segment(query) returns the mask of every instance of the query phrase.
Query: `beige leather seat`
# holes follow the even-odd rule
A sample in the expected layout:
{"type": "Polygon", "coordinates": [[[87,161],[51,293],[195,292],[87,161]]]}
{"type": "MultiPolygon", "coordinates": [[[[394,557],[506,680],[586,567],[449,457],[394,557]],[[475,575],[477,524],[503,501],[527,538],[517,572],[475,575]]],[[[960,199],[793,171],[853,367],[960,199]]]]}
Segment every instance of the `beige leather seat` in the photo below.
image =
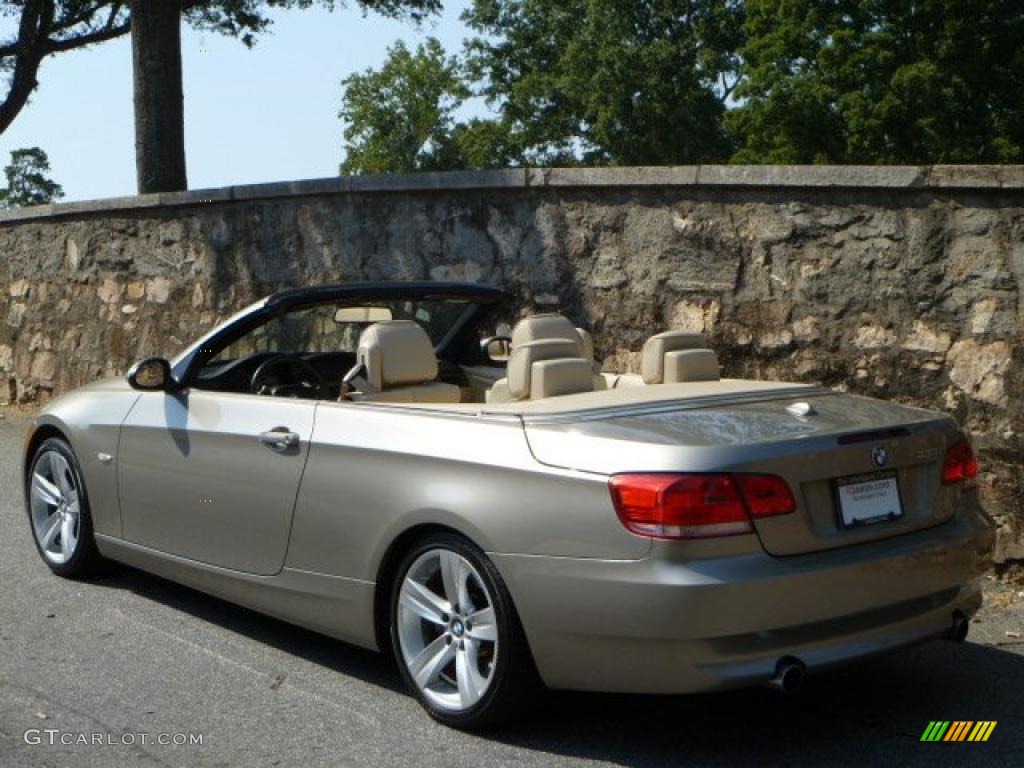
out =
{"type": "Polygon", "coordinates": [[[586,331],[573,325],[565,316],[555,313],[545,313],[530,316],[522,319],[517,323],[512,332],[510,345],[512,349],[530,342],[548,339],[567,339],[578,341],[579,350],[579,356],[589,360],[593,360],[594,348],[592,336],[586,331]]]}
{"type": "Polygon", "coordinates": [[[712,350],[706,348],[706,340],[703,334],[684,331],[669,331],[652,336],[644,345],[641,354],[641,375],[644,383],[650,385],[656,384],[701,381],[717,381],[720,377],[720,368],[717,356],[712,350]]]}
{"type": "Polygon", "coordinates": [[[579,343],[572,339],[543,339],[524,343],[513,349],[509,361],[507,378],[499,380],[487,394],[487,402],[494,403],[516,400],[537,399],[594,390],[594,378],[590,362],[579,355],[579,343]]]}
{"type": "Polygon", "coordinates": [[[416,322],[403,320],[377,323],[366,328],[361,334],[357,351],[357,364],[344,379],[353,390],[347,395],[351,400],[387,402],[455,403],[460,401],[461,390],[458,386],[436,381],[438,366],[433,347],[425,331],[416,322]]]}
{"type": "MultiPolygon", "coordinates": [[[[585,391],[607,388],[605,378],[599,374],[593,374],[594,344],[591,334],[585,330],[574,326],[565,316],[555,313],[543,313],[524,318],[517,323],[511,334],[510,350],[513,356],[516,350],[538,341],[562,340],[572,342],[576,348],[573,357],[585,360],[590,368],[592,381],[588,390],[576,390],[585,391]]],[[[512,399],[521,399],[510,394],[508,379],[500,379],[488,392],[486,396],[487,402],[503,402],[512,399]]],[[[512,367],[512,358],[510,355],[509,366],[510,372],[512,367]]]]}

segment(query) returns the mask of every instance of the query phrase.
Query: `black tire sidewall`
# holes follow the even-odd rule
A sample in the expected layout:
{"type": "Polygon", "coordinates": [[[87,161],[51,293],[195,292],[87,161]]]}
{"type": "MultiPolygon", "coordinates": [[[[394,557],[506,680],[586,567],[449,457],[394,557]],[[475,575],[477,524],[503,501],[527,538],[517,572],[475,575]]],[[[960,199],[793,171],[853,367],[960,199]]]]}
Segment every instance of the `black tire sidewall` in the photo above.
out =
{"type": "Polygon", "coordinates": [[[518,626],[518,619],[508,591],[496,568],[483,552],[465,538],[452,534],[436,534],[424,538],[408,551],[401,562],[392,585],[389,606],[389,631],[393,653],[406,686],[434,719],[452,727],[468,729],[490,724],[503,706],[510,669],[520,665],[519,655],[527,652],[521,639],[522,633],[518,626]],[[474,567],[483,580],[493,601],[498,638],[498,650],[492,682],[485,694],[473,707],[462,712],[453,712],[438,708],[424,697],[408,671],[398,636],[397,609],[401,586],[411,566],[425,551],[447,549],[465,557],[474,567]]]}
{"type": "Polygon", "coordinates": [[[32,538],[38,552],[44,563],[57,575],[72,578],[85,575],[93,570],[99,559],[95,544],[91,514],[85,482],[76,456],[69,443],[62,438],[52,437],[43,441],[34,452],[28,473],[25,479],[25,502],[32,538]],[[56,564],[50,561],[45,555],[36,534],[31,507],[31,483],[36,465],[41,455],[49,450],[59,453],[67,460],[79,491],[79,533],[77,546],[71,558],[64,563],[56,564]]]}

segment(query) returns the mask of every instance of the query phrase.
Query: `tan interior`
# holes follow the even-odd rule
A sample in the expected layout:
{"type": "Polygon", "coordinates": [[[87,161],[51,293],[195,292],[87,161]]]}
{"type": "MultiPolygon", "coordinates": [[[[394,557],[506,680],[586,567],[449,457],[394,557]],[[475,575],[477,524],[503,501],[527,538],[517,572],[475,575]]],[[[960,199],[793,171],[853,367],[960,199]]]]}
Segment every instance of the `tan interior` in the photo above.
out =
{"type": "Polygon", "coordinates": [[[664,354],[664,375],[662,383],[672,383],[702,381],[717,381],[720,377],[720,367],[717,354],[709,349],[684,349],[670,351],[664,354]]]}
{"type": "MultiPolygon", "coordinates": [[[[670,353],[683,350],[706,350],[706,340],[704,334],[685,331],[667,331],[653,336],[646,341],[641,351],[641,375],[645,384],[660,384],[681,381],[708,380],[704,379],[666,378],[666,369],[671,377],[679,373],[677,358],[673,358],[673,362],[666,366],[666,356],[670,353]]],[[[706,360],[701,363],[695,363],[706,373],[708,364],[706,360]]],[[[718,378],[717,369],[714,378],[718,378]]]]}
{"type": "MultiPolygon", "coordinates": [[[[575,347],[574,353],[568,357],[585,361],[590,378],[590,386],[581,389],[581,367],[577,362],[544,365],[541,375],[542,384],[538,385],[536,392],[546,391],[563,393],[606,389],[608,385],[605,377],[598,373],[594,373],[594,344],[592,335],[586,330],[576,327],[565,316],[555,313],[544,313],[524,318],[517,323],[511,334],[509,369],[511,378],[515,350],[540,341],[570,341],[575,347]]],[[[526,399],[553,395],[530,394],[527,386],[520,395],[514,394],[507,379],[500,379],[486,394],[486,402],[505,402],[509,400],[526,399]]],[[[524,360],[526,356],[521,356],[520,361],[524,360]]]]}
{"type": "Polygon", "coordinates": [[[416,322],[403,320],[377,323],[366,328],[360,336],[356,366],[345,379],[356,390],[349,393],[349,399],[368,401],[428,403],[458,403],[462,392],[458,386],[436,381],[438,366],[433,347],[425,331],[416,322]]]}
{"type": "Polygon", "coordinates": [[[567,339],[578,341],[580,356],[584,356],[584,343],[582,337],[575,326],[565,316],[555,313],[545,313],[529,316],[519,321],[514,328],[511,335],[511,345],[512,349],[531,342],[548,339],[567,339]]]}
{"type": "MultiPolygon", "coordinates": [[[[588,332],[575,326],[564,316],[557,314],[541,314],[522,319],[513,330],[506,378],[498,380],[486,393],[486,402],[490,404],[531,401],[610,389],[633,389],[656,385],[720,381],[720,368],[717,355],[707,347],[704,334],[685,331],[669,331],[652,336],[642,347],[640,374],[593,373],[593,339],[588,332]]],[[[345,379],[353,390],[347,395],[353,400],[382,402],[451,404],[460,402],[462,392],[458,386],[437,381],[438,365],[432,345],[425,331],[414,321],[387,321],[371,325],[362,333],[357,353],[357,365],[345,379]]]]}
{"type": "Polygon", "coordinates": [[[507,378],[498,381],[487,394],[487,402],[492,403],[541,398],[594,390],[594,378],[590,362],[579,356],[580,344],[575,339],[543,339],[527,342],[513,347],[508,366],[507,378]]]}

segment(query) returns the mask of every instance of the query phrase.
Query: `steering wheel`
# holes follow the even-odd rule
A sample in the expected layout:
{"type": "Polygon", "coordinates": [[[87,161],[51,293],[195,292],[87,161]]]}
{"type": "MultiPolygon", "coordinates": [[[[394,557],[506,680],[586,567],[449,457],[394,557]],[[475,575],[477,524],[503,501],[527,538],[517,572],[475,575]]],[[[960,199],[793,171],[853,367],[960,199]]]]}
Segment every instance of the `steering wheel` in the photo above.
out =
{"type": "Polygon", "coordinates": [[[300,397],[312,399],[324,399],[329,396],[329,385],[311,364],[297,355],[289,354],[279,354],[265,361],[254,371],[250,383],[250,390],[253,394],[292,397],[300,397]]]}

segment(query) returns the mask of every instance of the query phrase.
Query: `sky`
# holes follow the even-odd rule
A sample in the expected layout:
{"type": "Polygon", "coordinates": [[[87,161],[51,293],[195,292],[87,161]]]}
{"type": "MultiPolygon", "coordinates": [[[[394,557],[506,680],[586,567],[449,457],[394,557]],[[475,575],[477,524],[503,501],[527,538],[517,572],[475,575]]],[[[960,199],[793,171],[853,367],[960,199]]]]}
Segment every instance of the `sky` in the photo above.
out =
{"type": "MultiPolygon", "coordinates": [[[[388,46],[401,37],[411,47],[429,36],[437,37],[448,51],[456,52],[469,32],[458,18],[470,0],[446,0],[444,12],[417,27],[412,22],[389,20],[351,7],[330,13],[322,9],[271,13],[274,24],[251,51],[232,38],[183,28],[186,147],[189,185],[192,189],[335,176],[343,156],[342,122],[337,116],[341,103],[341,80],[349,74],[381,64],[388,46]]],[[[53,179],[64,187],[66,201],[128,195],[136,193],[130,40],[125,37],[91,48],[57,55],[44,61],[34,98],[0,139],[0,168],[14,149],[39,145],[49,156],[53,179]]]]}

